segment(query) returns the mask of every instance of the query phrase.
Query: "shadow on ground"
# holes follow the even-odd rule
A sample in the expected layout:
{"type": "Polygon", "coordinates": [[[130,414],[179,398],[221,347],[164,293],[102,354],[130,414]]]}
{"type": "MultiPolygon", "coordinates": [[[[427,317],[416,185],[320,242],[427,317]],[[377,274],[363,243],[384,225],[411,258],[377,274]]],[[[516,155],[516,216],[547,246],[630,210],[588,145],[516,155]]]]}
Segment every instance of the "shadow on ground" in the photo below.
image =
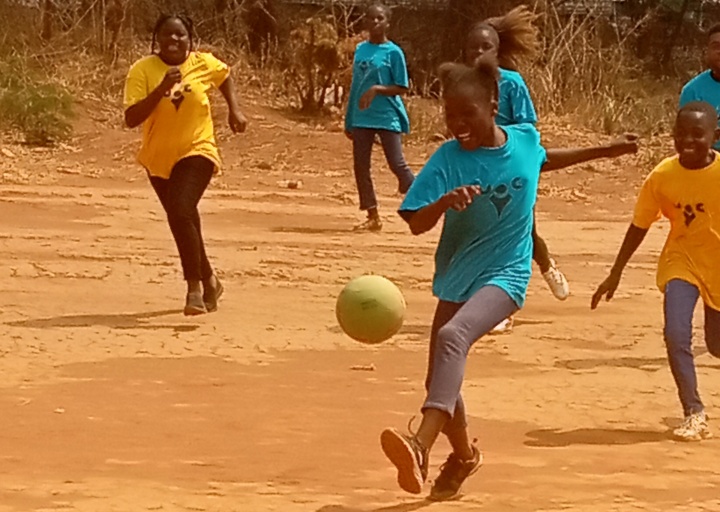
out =
{"type": "Polygon", "coordinates": [[[671,438],[668,432],[618,429],[594,429],[590,428],[565,431],[557,429],[548,429],[529,431],[526,435],[529,439],[523,444],[533,447],[549,447],[553,448],[577,445],[631,445],[662,442],[671,438]]]}
{"type": "Polygon", "coordinates": [[[411,512],[425,508],[434,503],[426,499],[423,500],[416,502],[399,504],[370,509],[364,509],[352,507],[348,507],[341,505],[331,505],[323,506],[315,512],[411,512]]]}
{"type": "Polygon", "coordinates": [[[113,329],[130,329],[163,330],[170,329],[176,332],[192,332],[200,326],[193,324],[164,324],[152,323],[151,320],[158,318],[183,314],[181,310],[162,310],[152,312],[113,314],[66,315],[53,317],[13,321],[5,324],[14,327],[18,327],[42,329],[90,327],[107,327],[113,329]]]}

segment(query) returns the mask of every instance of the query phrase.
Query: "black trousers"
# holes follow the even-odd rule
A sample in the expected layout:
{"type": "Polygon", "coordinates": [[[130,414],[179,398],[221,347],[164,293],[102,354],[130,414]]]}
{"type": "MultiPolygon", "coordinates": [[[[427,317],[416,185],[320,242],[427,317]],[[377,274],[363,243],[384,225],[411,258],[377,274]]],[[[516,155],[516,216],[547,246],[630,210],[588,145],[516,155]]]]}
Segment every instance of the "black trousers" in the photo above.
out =
{"type": "Polygon", "coordinates": [[[185,281],[198,281],[210,278],[213,272],[207,257],[202,236],[198,204],[209,184],[214,171],[214,163],[204,156],[190,156],[179,161],[173,168],[169,179],[151,176],[150,181],[167,215],[168,222],[180,256],[185,281]]]}

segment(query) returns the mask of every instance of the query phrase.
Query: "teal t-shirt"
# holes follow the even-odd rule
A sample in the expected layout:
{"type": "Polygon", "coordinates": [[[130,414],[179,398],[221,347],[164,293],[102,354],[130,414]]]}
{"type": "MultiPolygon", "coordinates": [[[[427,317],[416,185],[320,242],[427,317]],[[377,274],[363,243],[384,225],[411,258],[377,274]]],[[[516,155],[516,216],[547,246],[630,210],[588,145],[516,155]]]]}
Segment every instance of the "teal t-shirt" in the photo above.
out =
{"type": "Polygon", "coordinates": [[[517,72],[501,68],[499,82],[499,100],[498,113],[496,117],[496,123],[501,126],[505,126],[525,123],[536,124],[538,120],[536,111],[530,95],[529,89],[521,75],[517,72]]]}
{"type": "Polygon", "coordinates": [[[409,87],[409,80],[405,57],[401,48],[391,41],[381,44],[375,44],[365,41],[358,45],[355,52],[353,67],[353,74],[345,120],[345,129],[351,132],[353,128],[381,129],[401,133],[409,133],[409,119],[405,106],[399,96],[390,96],[377,95],[367,110],[360,110],[359,105],[360,98],[367,90],[376,85],[409,87]]]}
{"type": "MultiPolygon", "coordinates": [[[[694,78],[685,85],[682,90],[679,104],[680,108],[693,101],[701,101],[706,102],[713,106],[720,116],[720,82],[713,78],[711,71],[707,70],[694,78]]],[[[720,150],[720,140],[714,147],[716,150],[720,150]]]]}
{"type": "Polygon", "coordinates": [[[532,124],[521,124],[503,128],[507,135],[507,143],[500,148],[482,148],[472,151],[465,151],[456,140],[447,141],[432,156],[415,180],[400,208],[400,214],[404,217],[436,202],[445,194],[462,186],[479,185],[483,191],[465,211],[448,210],[445,214],[442,232],[436,253],[433,292],[440,300],[459,303],[465,302],[484,286],[493,285],[503,289],[519,307],[523,306],[531,274],[533,209],[536,201],[540,170],[546,159],[546,153],[540,142],[540,135],[532,124]]]}

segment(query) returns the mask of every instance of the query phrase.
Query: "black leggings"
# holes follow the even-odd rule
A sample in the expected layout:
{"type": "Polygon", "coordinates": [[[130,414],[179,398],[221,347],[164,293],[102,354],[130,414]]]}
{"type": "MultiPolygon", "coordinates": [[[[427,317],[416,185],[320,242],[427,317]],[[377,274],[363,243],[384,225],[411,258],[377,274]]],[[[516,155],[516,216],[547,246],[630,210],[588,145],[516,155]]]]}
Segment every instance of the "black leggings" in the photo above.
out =
{"type": "Polygon", "coordinates": [[[205,157],[197,155],[185,158],[177,162],[173,168],[169,179],[151,176],[150,181],[165,211],[180,257],[185,281],[198,281],[210,278],[213,272],[207,257],[202,236],[199,212],[197,206],[212,178],[215,164],[205,157]]]}

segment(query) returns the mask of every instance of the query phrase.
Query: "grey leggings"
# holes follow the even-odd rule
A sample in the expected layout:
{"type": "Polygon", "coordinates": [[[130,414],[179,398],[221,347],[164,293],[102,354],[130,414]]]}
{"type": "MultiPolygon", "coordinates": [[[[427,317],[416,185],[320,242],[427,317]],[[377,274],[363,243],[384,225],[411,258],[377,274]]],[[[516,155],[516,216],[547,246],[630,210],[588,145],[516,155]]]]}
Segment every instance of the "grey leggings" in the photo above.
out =
{"type": "Polygon", "coordinates": [[[436,409],[450,414],[450,419],[443,428],[443,432],[447,434],[467,427],[465,407],[460,393],[468,354],[471,347],[476,341],[489,332],[500,322],[517,311],[518,307],[505,291],[495,286],[487,286],[480,289],[466,303],[458,303],[439,301],[432,324],[428,368],[426,381],[427,397],[422,409],[436,409]]]}

